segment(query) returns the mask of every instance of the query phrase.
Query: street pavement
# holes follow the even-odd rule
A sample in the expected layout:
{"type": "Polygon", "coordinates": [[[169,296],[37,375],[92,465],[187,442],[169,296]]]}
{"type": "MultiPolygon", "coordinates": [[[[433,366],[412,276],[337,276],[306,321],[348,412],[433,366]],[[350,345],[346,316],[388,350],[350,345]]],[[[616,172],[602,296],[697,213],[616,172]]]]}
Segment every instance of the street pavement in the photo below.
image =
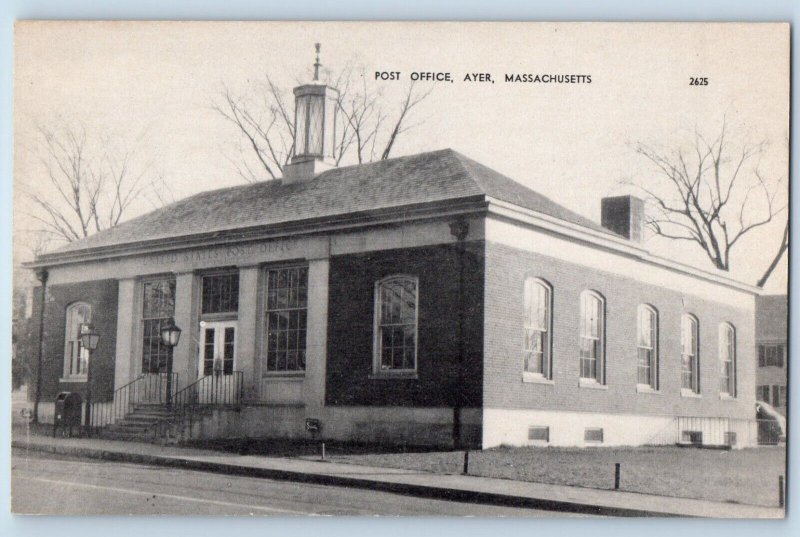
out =
{"type": "Polygon", "coordinates": [[[369,490],[227,475],[145,465],[81,459],[14,448],[12,455],[12,512],[19,514],[72,514],[76,515],[121,514],[151,515],[160,514],[290,516],[317,515],[344,515],[526,517],[562,516],[566,514],[530,509],[436,500],[369,490]]]}

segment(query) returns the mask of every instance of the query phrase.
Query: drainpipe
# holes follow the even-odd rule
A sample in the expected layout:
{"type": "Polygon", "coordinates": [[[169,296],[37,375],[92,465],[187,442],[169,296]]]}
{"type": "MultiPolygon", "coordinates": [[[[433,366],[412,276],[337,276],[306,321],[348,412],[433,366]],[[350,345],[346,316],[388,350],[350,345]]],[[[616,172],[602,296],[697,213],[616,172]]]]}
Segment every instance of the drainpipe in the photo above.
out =
{"type": "Polygon", "coordinates": [[[39,324],[39,336],[36,374],[35,397],[33,411],[33,423],[38,423],[38,408],[41,397],[43,350],[44,346],[43,336],[44,332],[44,325],[46,298],[46,289],[48,278],[48,271],[43,268],[36,271],[36,277],[41,283],[41,294],[39,324]]]}
{"type": "Polygon", "coordinates": [[[461,432],[462,426],[462,408],[465,403],[464,386],[466,351],[465,338],[465,254],[465,240],[469,230],[469,224],[465,219],[461,218],[450,223],[450,234],[457,239],[456,249],[459,274],[458,295],[459,295],[458,320],[458,389],[453,414],[453,426],[452,437],[455,450],[461,448],[463,444],[461,432]]]}

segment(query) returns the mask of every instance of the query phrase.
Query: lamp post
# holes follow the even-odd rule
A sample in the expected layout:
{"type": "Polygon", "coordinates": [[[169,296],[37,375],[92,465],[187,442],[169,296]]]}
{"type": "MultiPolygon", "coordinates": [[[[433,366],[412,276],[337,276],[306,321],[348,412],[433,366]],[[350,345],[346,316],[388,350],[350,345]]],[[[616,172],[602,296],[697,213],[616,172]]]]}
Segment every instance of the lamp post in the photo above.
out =
{"type": "Polygon", "coordinates": [[[91,436],[91,416],[92,394],[92,379],[91,375],[92,367],[92,353],[96,348],[100,338],[99,333],[95,331],[91,324],[82,325],[80,337],[82,347],[88,351],[87,362],[86,399],[85,406],[85,418],[84,418],[87,434],[91,436]]]}
{"type": "Polygon", "coordinates": [[[174,320],[171,316],[161,328],[160,333],[162,343],[170,349],[169,352],[167,367],[167,382],[166,386],[167,394],[167,405],[171,405],[172,401],[172,377],[173,357],[174,347],[178,345],[181,333],[181,329],[175,324],[174,320]]]}

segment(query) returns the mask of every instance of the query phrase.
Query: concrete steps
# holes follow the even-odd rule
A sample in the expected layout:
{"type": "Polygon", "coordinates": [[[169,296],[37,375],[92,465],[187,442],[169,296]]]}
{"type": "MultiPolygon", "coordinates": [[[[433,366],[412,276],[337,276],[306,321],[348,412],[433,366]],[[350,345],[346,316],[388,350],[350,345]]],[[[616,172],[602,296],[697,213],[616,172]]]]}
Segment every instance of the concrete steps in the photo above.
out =
{"type": "Polygon", "coordinates": [[[176,431],[182,431],[191,420],[201,419],[211,412],[211,408],[199,408],[195,409],[190,420],[176,417],[171,408],[161,404],[139,404],[134,407],[131,412],[115,423],[103,427],[99,432],[100,438],[142,442],[149,443],[162,441],[167,437],[174,435],[176,431]]]}
{"type": "Polygon", "coordinates": [[[122,419],[113,424],[104,427],[100,432],[100,436],[104,438],[130,441],[151,442],[156,440],[158,427],[160,422],[171,419],[173,415],[171,409],[164,405],[156,404],[143,404],[136,407],[122,419]]]}

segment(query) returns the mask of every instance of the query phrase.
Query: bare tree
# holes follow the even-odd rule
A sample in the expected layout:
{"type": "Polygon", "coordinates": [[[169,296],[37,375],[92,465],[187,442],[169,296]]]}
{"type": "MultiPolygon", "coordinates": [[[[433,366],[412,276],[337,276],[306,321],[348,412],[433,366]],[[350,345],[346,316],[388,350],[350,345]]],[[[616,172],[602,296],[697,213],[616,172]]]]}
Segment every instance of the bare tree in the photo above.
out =
{"type": "Polygon", "coordinates": [[[764,286],[781,259],[788,248],[789,228],[789,222],[787,218],[781,243],[779,246],[778,250],[762,276],[756,284],[759,288],[764,286]]]}
{"type": "MultiPolygon", "coordinates": [[[[389,113],[385,97],[380,88],[370,86],[365,67],[354,68],[352,62],[336,75],[326,71],[326,83],[340,90],[337,105],[337,135],[335,157],[337,165],[348,159],[360,163],[389,159],[399,136],[420,124],[408,124],[412,111],[430,95],[432,88],[422,89],[412,83],[407,87],[396,111],[389,113]]],[[[244,142],[245,152],[253,157],[228,159],[243,179],[249,182],[280,177],[294,150],[294,118],[291,105],[291,95],[284,93],[268,75],[266,81],[241,94],[235,94],[226,86],[211,107],[235,127],[244,142]]]]}
{"type": "Polygon", "coordinates": [[[724,121],[719,135],[711,141],[695,129],[690,144],[671,150],[658,150],[642,143],[636,144],[635,151],[653,165],[657,173],[648,180],[632,183],[645,193],[648,209],[647,223],[656,234],[669,239],[694,243],[700,247],[716,268],[729,271],[731,252],[740,239],[755,229],[770,223],[785,210],[786,204],[779,196],[782,192],[782,181],[766,178],[759,169],[759,161],[766,148],[766,142],[737,144],[729,140],[724,121]]]}
{"type": "Polygon", "coordinates": [[[24,193],[32,206],[29,216],[35,224],[28,232],[32,234],[35,255],[54,242],[70,242],[84,238],[93,233],[116,225],[126,217],[135,203],[147,200],[156,207],[168,201],[162,177],[151,178],[150,165],[138,163],[134,149],[116,150],[113,141],[106,137],[91,139],[82,125],[51,127],[38,126],[37,130],[39,146],[36,151],[43,173],[42,180],[28,184],[24,193]]]}

